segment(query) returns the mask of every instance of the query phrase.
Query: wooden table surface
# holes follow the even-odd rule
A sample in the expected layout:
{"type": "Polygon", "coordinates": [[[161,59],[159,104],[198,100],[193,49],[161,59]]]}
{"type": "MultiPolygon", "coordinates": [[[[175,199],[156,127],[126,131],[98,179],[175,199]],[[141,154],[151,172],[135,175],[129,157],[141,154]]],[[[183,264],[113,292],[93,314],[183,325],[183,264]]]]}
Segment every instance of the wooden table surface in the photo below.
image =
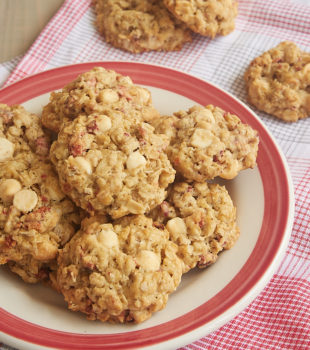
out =
{"type": "Polygon", "coordinates": [[[25,53],[48,22],[58,10],[64,1],[65,0],[0,0],[0,62],[4,62],[24,53],[25,53]]]}

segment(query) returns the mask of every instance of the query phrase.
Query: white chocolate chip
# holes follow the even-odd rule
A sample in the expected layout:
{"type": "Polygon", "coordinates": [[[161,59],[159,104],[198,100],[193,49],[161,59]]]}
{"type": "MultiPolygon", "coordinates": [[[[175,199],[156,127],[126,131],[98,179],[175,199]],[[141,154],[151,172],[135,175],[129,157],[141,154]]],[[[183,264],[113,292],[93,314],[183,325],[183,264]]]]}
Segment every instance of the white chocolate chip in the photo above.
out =
{"type": "Polygon", "coordinates": [[[194,132],[191,138],[191,145],[198,148],[205,148],[209,146],[212,142],[213,137],[212,133],[208,130],[199,128],[197,128],[194,132]]]}
{"type": "Polygon", "coordinates": [[[120,78],[120,83],[126,85],[133,85],[132,79],[131,78],[127,76],[124,76],[120,78]]]}
{"type": "Polygon", "coordinates": [[[166,227],[170,234],[174,236],[175,235],[185,235],[187,231],[187,228],[185,223],[183,219],[179,217],[175,217],[167,222],[166,227]]]}
{"type": "Polygon", "coordinates": [[[14,144],[5,138],[1,138],[0,136],[0,162],[2,162],[12,158],[14,151],[14,144]]]}
{"type": "Polygon", "coordinates": [[[145,165],[146,164],[146,160],[143,155],[140,154],[139,151],[134,151],[136,152],[131,153],[127,159],[126,164],[128,170],[132,170],[145,165]]]}
{"type": "Polygon", "coordinates": [[[161,261],[159,255],[158,255],[151,251],[147,250],[141,250],[138,254],[136,258],[136,263],[146,271],[155,271],[159,270],[161,261]]]}
{"type": "Polygon", "coordinates": [[[19,191],[14,195],[13,202],[14,207],[18,209],[20,211],[26,213],[34,209],[38,201],[37,193],[32,190],[28,189],[24,189],[19,191]]]}
{"type": "Polygon", "coordinates": [[[0,186],[0,196],[4,203],[12,202],[13,198],[15,194],[16,193],[21,190],[21,186],[20,182],[14,179],[8,179],[4,181],[3,181],[0,186]]]}
{"type": "Polygon", "coordinates": [[[112,127],[112,123],[110,118],[108,116],[104,115],[99,115],[97,119],[96,118],[96,123],[98,128],[100,132],[104,132],[108,130],[112,127]]]}
{"type": "Polygon", "coordinates": [[[212,113],[209,109],[205,108],[201,110],[200,110],[198,114],[197,115],[196,120],[199,121],[203,120],[212,123],[216,122],[215,121],[214,117],[212,113]]]}
{"type": "Polygon", "coordinates": [[[104,230],[103,228],[98,234],[98,241],[104,245],[105,247],[110,248],[115,247],[119,245],[118,237],[116,233],[113,230],[109,229],[104,230]]]}
{"type": "Polygon", "coordinates": [[[147,104],[149,102],[150,98],[150,92],[146,89],[142,88],[138,88],[139,94],[139,96],[143,104],[147,104]]]}
{"type": "Polygon", "coordinates": [[[82,173],[92,174],[92,166],[90,162],[86,159],[83,157],[76,157],[70,156],[68,159],[69,164],[78,170],[82,173]]]}
{"type": "Polygon", "coordinates": [[[115,91],[111,89],[104,89],[101,94],[103,104],[104,103],[105,103],[109,104],[117,102],[119,99],[118,93],[115,91]]]}

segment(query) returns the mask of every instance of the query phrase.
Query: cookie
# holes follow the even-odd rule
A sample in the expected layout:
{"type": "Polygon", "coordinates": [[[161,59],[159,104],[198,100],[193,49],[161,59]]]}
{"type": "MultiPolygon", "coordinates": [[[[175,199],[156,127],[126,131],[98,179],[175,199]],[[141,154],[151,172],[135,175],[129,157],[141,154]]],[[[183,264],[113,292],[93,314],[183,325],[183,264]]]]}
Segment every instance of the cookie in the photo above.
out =
{"type": "Polygon", "coordinates": [[[129,118],[133,120],[140,119],[143,115],[143,120],[151,119],[159,115],[153,106],[150,92],[145,88],[135,85],[129,77],[120,74],[112,70],[108,70],[101,67],[96,67],[91,70],[80,75],[73,81],[68,84],[60,91],[51,93],[49,103],[43,108],[42,115],[42,124],[47,128],[58,133],[63,123],[72,120],[82,113],[86,115],[96,113],[104,114],[106,109],[113,109],[122,111],[129,118]]]}
{"type": "Polygon", "coordinates": [[[130,214],[142,214],[150,210],[163,201],[168,185],[174,181],[175,171],[172,167],[164,151],[168,144],[167,139],[162,135],[155,135],[153,127],[146,123],[135,124],[126,118],[123,113],[111,110],[102,115],[97,114],[88,116],[80,116],[63,127],[58,136],[58,140],[52,144],[50,155],[58,173],[63,191],[80,207],[92,214],[96,213],[107,214],[115,219],[130,214]]]}
{"type": "MultiPolygon", "coordinates": [[[[165,132],[170,140],[170,144],[167,149],[168,156],[173,166],[181,175],[190,180],[202,182],[219,176],[226,179],[233,179],[241,170],[254,167],[256,163],[256,159],[258,148],[258,139],[257,132],[248,125],[242,123],[238,117],[217,107],[209,105],[205,107],[199,106],[195,106],[186,111],[181,111],[174,113],[174,116],[167,121],[175,131],[172,131],[167,128],[165,132]]],[[[162,133],[164,130],[156,124],[160,125],[160,121],[155,121],[155,132],[162,133]]]]}
{"type": "Polygon", "coordinates": [[[310,116],[310,53],[302,52],[293,42],[285,41],[277,46],[259,56],[252,61],[244,75],[247,91],[248,101],[260,110],[272,115],[287,122],[293,122],[310,116]]]}
{"type": "Polygon", "coordinates": [[[19,154],[24,152],[29,153],[27,152],[33,153],[43,158],[47,158],[49,153],[50,143],[50,139],[43,130],[39,116],[28,112],[20,105],[9,106],[4,104],[0,104],[0,162],[12,159],[19,154]]]}
{"type": "Polygon", "coordinates": [[[35,283],[43,278],[43,270],[47,271],[49,265],[56,257],[58,253],[58,248],[68,241],[75,232],[79,219],[78,211],[71,201],[67,199],[60,188],[57,175],[54,171],[51,164],[46,156],[49,151],[48,142],[40,126],[38,117],[27,112],[20,106],[9,107],[1,104],[0,115],[0,205],[0,264],[8,263],[26,282],[35,283]]]}
{"type": "Polygon", "coordinates": [[[35,277],[31,272],[36,268],[40,270],[50,262],[56,258],[59,247],[66,243],[75,232],[79,219],[78,212],[72,202],[68,200],[60,189],[57,176],[53,170],[51,164],[44,163],[30,154],[20,154],[12,160],[1,163],[0,174],[0,260],[1,264],[11,261],[21,264],[25,260],[24,270],[27,282],[35,282],[41,278],[39,272],[35,277]],[[31,266],[26,266],[31,260],[31,266]]]}
{"type": "Polygon", "coordinates": [[[222,250],[229,249],[234,245],[239,236],[239,229],[236,222],[236,209],[228,192],[225,187],[217,184],[201,183],[196,182],[190,183],[184,181],[175,183],[170,187],[168,198],[148,215],[153,218],[156,227],[165,227],[169,232],[171,241],[175,243],[178,247],[178,255],[183,263],[183,273],[184,273],[195,267],[203,268],[213,263],[217,260],[219,254],[222,250]]]}
{"type": "Polygon", "coordinates": [[[168,231],[154,228],[152,220],[142,215],[124,217],[113,224],[98,219],[89,223],[87,218],[82,224],[82,228],[63,249],[60,253],[58,261],[58,286],[68,304],[69,309],[85,313],[88,319],[124,323],[132,322],[139,323],[147,319],[155,312],[164,308],[167,302],[169,294],[173,292],[180,283],[182,272],[181,260],[176,255],[177,248],[175,244],[168,240],[168,231]]]}
{"type": "Polygon", "coordinates": [[[191,30],[204,36],[207,36],[213,38],[217,35],[226,35],[232,32],[235,27],[235,19],[237,15],[237,11],[238,5],[236,1],[232,0],[207,0],[203,1],[199,0],[191,0],[187,1],[179,0],[163,0],[164,4],[174,16],[186,24],[191,30]]]}
{"type": "Polygon", "coordinates": [[[192,40],[190,32],[183,23],[175,18],[165,7],[162,0],[96,0],[95,8],[97,16],[96,21],[96,25],[100,34],[105,38],[105,41],[118,48],[134,53],[139,53],[153,50],[158,51],[169,51],[180,50],[185,43],[192,40]]]}

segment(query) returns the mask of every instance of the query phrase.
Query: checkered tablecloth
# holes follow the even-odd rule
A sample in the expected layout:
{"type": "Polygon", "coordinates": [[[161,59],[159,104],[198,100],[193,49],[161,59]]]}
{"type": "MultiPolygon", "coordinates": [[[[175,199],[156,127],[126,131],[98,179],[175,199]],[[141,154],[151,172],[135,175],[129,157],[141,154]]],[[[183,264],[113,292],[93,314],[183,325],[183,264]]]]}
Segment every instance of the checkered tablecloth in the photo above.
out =
{"type": "MultiPolygon", "coordinates": [[[[25,55],[0,65],[0,84],[6,86],[30,74],[56,67],[76,63],[94,61],[115,61],[122,60],[158,64],[180,70],[206,80],[219,86],[246,103],[246,96],[243,75],[246,68],[252,59],[284,40],[294,41],[301,49],[310,52],[310,0],[239,0],[239,13],[237,18],[235,31],[226,37],[218,37],[213,40],[195,34],[192,44],[187,44],[180,52],[152,52],[135,55],[114,48],[104,42],[94,27],[94,12],[91,6],[91,0],[66,0],[61,8],[51,20],[25,55]]],[[[231,349],[280,349],[310,349],[310,161],[310,118],[289,124],[255,110],[265,125],[273,135],[286,157],[293,179],[296,203],[294,224],[290,241],[284,258],[279,268],[263,291],[246,309],[223,327],[182,349],[206,349],[210,350],[231,349]]],[[[0,345],[1,350],[9,348],[4,344],[0,345]]]]}

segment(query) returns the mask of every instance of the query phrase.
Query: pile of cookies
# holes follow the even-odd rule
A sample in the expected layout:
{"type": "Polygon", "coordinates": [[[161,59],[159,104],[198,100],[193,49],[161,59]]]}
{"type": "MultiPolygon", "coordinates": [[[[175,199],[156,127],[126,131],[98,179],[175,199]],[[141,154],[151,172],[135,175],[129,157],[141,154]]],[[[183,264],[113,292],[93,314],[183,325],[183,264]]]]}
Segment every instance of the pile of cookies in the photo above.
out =
{"type": "Polygon", "coordinates": [[[184,44],[191,41],[193,32],[213,38],[217,35],[226,35],[233,31],[235,26],[235,18],[237,15],[237,2],[234,0],[190,0],[186,1],[182,0],[94,0],[94,4],[96,15],[96,26],[99,32],[105,39],[109,43],[115,47],[134,53],[139,53],[153,50],[158,51],[167,51],[180,50],[184,44]]]}
{"type": "MultiPolygon", "coordinates": [[[[218,35],[226,35],[234,31],[238,5],[236,0],[150,0],[94,0],[94,6],[96,14],[96,26],[100,34],[104,37],[105,41],[118,48],[134,53],[139,53],[153,50],[158,51],[167,51],[180,50],[186,42],[192,42],[192,32],[212,38],[218,35]]],[[[285,41],[273,48],[252,61],[244,75],[249,103],[261,110],[285,121],[292,122],[308,117],[310,113],[310,53],[302,52],[293,42],[285,41]]]]}
{"type": "Polygon", "coordinates": [[[60,91],[51,93],[49,102],[43,109],[41,118],[28,112],[21,106],[0,105],[0,261],[29,283],[45,282],[63,294],[70,310],[85,312],[88,319],[123,323],[132,322],[138,323],[147,319],[155,312],[164,308],[170,295],[179,285],[183,274],[196,267],[203,268],[215,262],[220,252],[233,246],[239,235],[236,219],[236,209],[225,187],[210,181],[217,177],[233,179],[241,170],[255,167],[259,140],[256,131],[241,122],[238,117],[215,106],[194,106],[186,111],[179,111],[170,116],[161,116],[153,106],[150,92],[145,88],[135,85],[131,79],[111,70],[98,67],[80,75],[60,91]]]}

